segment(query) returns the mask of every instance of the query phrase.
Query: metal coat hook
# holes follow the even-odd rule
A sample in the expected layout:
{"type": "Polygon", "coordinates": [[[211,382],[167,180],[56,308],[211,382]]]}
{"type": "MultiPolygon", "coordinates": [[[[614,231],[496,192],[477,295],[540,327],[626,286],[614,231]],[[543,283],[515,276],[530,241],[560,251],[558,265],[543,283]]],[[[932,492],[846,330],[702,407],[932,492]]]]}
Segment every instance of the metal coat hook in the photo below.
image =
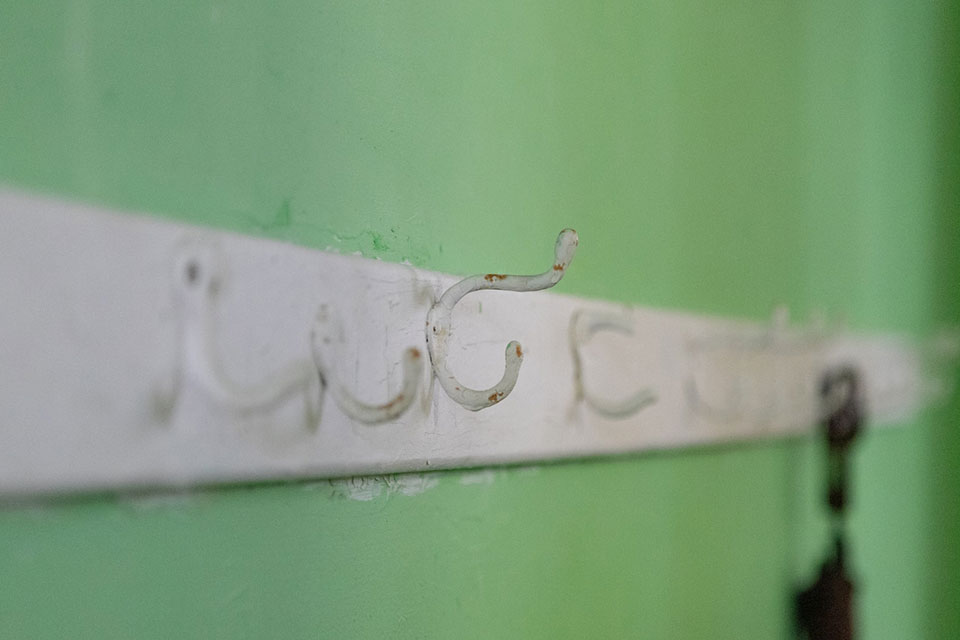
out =
{"type": "Polygon", "coordinates": [[[402,372],[402,383],[400,391],[384,404],[378,405],[367,404],[359,400],[346,390],[337,377],[324,354],[331,346],[340,344],[340,325],[332,319],[326,305],[321,305],[311,336],[313,359],[323,387],[329,390],[339,408],[348,417],[367,424],[376,424],[394,420],[407,410],[416,396],[423,370],[422,357],[419,350],[412,347],[406,350],[401,358],[402,372]]]}
{"type": "Polygon", "coordinates": [[[538,275],[521,276],[490,273],[466,278],[447,289],[427,314],[426,329],[426,339],[433,369],[441,386],[450,398],[467,409],[477,411],[498,403],[510,393],[516,384],[523,357],[521,345],[513,340],[507,345],[505,353],[505,370],[499,382],[494,386],[484,390],[471,389],[460,383],[446,365],[448,342],[450,336],[452,311],[461,298],[474,291],[490,289],[524,292],[546,289],[555,285],[561,280],[575,253],[578,243],[577,233],[571,229],[565,229],[558,236],[555,247],[555,257],[551,268],[538,275]]]}
{"type": "MultiPolygon", "coordinates": [[[[293,362],[260,384],[242,385],[235,382],[225,373],[216,349],[213,304],[222,284],[222,277],[218,265],[218,257],[211,247],[197,246],[183,252],[176,261],[175,288],[181,309],[180,340],[181,344],[180,363],[176,368],[170,408],[174,405],[184,376],[191,380],[216,402],[235,411],[245,412],[269,409],[279,404],[293,394],[302,391],[309,397],[307,392],[317,378],[309,360],[293,362]]],[[[312,418],[315,413],[308,400],[307,405],[312,418]]]]}
{"type": "Polygon", "coordinates": [[[577,402],[584,402],[599,414],[612,418],[626,418],[658,400],[656,395],[651,389],[643,389],[624,399],[614,400],[598,397],[586,389],[583,380],[583,369],[580,348],[588,342],[593,335],[602,330],[612,330],[628,335],[633,335],[633,328],[628,318],[614,315],[593,313],[583,310],[577,310],[571,317],[569,332],[569,344],[573,364],[575,397],[577,402]]]}
{"type": "MultiPolygon", "coordinates": [[[[698,342],[690,346],[703,351],[718,351],[726,349],[738,355],[791,352],[797,352],[812,345],[817,346],[827,337],[826,321],[822,314],[815,314],[812,319],[810,328],[793,335],[788,335],[790,314],[786,306],[778,306],[773,312],[769,327],[764,331],[753,335],[721,336],[698,342]]],[[[702,414],[724,422],[741,421],[748,416],[741,405],[742,395],[738,387],[732,408],[719,408],[710,401],[703,397],[695,376],[691,375],[684,384],[685,394],[690,405],[693,409],[702,414]]],[[[769,419],[775,407],[771,404],[767,404],[765,413],[753,417],[757,422],[769,419]]]]}
{"type": "Polygon", "coordinates": [[[795,594],[796,620],[800,635],[811,640],[850,640],[855,637],[855,596],[857,589],[849,564],[847,549],[848,545],[847,520],[849,497],[850,456],[853,445],[863,427],[863,412],[859,389],[859,374],[853,367],[845,366],[825,373],[821,385],[822,409],[824,413],[824,433],[827,446],[826,501],[831,511],[833,548],[821,566],[816,580],[806,588],[795,594]]]}

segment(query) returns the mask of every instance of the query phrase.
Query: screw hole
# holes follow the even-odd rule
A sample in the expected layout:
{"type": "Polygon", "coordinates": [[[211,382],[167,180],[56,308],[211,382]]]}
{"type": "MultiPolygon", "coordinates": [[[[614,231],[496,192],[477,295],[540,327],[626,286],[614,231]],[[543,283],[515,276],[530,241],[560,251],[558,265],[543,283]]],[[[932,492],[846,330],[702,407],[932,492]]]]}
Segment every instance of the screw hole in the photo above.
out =
{"type": "Polygon", "coordinates": [[[198,264],[194,261],[190,261],[186,266],[185,274],[187,283],[192,285],[198,281],[200,274],[200,268],[198,264]]]}

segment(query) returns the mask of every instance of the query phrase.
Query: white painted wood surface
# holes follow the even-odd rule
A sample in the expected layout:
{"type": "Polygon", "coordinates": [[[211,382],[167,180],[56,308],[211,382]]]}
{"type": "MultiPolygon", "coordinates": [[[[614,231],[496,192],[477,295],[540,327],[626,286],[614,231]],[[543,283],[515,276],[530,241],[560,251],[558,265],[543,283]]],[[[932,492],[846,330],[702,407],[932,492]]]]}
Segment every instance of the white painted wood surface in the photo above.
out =
{"type": "MultiPolygon", "coordinates": [[[[321,389],[310,359],[310,331],[321,303],[341,321],[343,339],[331,363],[343,385],[362,401],[384,402],[399,389],[401,353],[411,346],[426,354],[424,324],[430,304],[459,277],[369,259],[335,254],[4,190],[0,196],[0,494],[11,495],[401,472],[603,455],[783,435],[810,429],[816,421],[819,377],[828,366],[851,362],[865,374],[865,400],[873,424],[893,423],[910,416],[926,402],[928,384],[917,349],[898,336],[825,335],[671,311],[626,306],[546,292],[475,292],[455,309],[449,365],[463,383],[479,388],[490,386],[503,372],[504,345],[513,338],[523,343],[525,357],[515,389],[502,403],[477,412],[465,411],[439,389],[427,362],[418,394],[408,411],[394,421],[371,426],[348,419],[321,389]],[[305,383],[269,406],[247,407],[204,386],[202,347],[184,343],[191,302],[184,282],[185,266],[193,257],[219,270],[221,285],[211,299],[213,346],[225,377],[242,399],[273,384],[278,371],[306,372],[305,383]],[[584,385],[593,398],[617,400],[649,388],[658,399],[627,418],[611,419],[576,401],[568,325],[576,310],[619,315],[634,333],[599,331],[581,349],[584,385]]],[[[554,238],[531,239],[549,262],[554,238]]],[[[589,238],[583,238],[580,251],[591,251],[589,238]]]]}

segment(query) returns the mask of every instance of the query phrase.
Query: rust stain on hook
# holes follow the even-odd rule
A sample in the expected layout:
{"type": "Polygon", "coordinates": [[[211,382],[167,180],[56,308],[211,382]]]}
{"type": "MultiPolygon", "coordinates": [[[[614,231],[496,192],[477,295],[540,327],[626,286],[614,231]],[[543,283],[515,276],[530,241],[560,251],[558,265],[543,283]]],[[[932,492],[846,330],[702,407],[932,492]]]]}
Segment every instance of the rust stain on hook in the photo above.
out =
{"type": "Polygon", "coordinates": [[[556,264],[553,266],[553,270],[556,271],[561,271],[565,269],[565,265],[561,263],[560,264],[556,264]]]}
{"type": "Polygon", "coordinates": [[[492,282],[503,280],[508,276],[505,274],[487,273],[484,277],[485,281],[492,282]]]}
{"type": "Polygon", "coordinates": [[[388,410],[392,409],[405,400],[403,393],[401,393],[385,404],[380,405],[376,408],[383,410],[388,410]]]}

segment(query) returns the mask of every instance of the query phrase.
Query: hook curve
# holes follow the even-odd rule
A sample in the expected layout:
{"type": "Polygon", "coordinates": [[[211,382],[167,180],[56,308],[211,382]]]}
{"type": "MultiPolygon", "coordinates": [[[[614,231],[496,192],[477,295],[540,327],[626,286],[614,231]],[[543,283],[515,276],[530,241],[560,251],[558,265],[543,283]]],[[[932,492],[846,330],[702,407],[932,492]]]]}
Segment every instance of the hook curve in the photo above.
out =
{"type": "Polygon", "coordinates": [[[326,305],[320,306],[311,334],[312,355],[316,369],[319,374],[322,388],[328,389],[342,412],[349,417],[367,424],[378,424],[396,419],[408,409],[416,396],[422,375],[423,366],[421,353],[417,348],[411,347],[404,351],[401,361],[402,371],[402,382],[400,391],[384,404],[376,405],[368,404],[357,399],[343,386],[323,353],[332,343],[339,342],[334,334],[339,333],[340,325],[332,319],[326,305]]]}
{"type": "Polygon", "coordinates": [[[447,289],[427,313],[426,338],[432,366],[440,385],[450,398],[468,410],[478,411],[502,401],[513,389],[517,381],[523,358],[520,342],[511,341],[505,349],[505,368],[501,379],[494,386],[484,390],[471,389],[460,383],[448,367],[446,362],[449,336],[451,332],[451,319],[453,308],[467,294],[480,290],[503,290],[525,292],[547,289],[557,284],[563,277],[575,253],[579,240],[576,231],[564,228],[557,238],[554,251],[554,261],[552,267],[543,273],[535,275],[511,275],[491,273],[467,277],[447,289]]]}
{"type": "MultiPolygon", "coordinates": [[[[728,352],[739,358],[747,355],[764,354],[777,347],[789,322],[789,313],[782,307],[777,307],[773,312],[770,322],[759,331],[746,334],[720,335],[688,341],[687,350],[697,355],[712,352],[728,352]]],[[[737,384],[732,392],[732,406],[718,406],[704,396],[697,380],[696,371],[691,371],[684,382],[684,394],[690,407],[694,412],[714,421],[726,423],[741,422],[752,418],[752,422],[763,422],[768,420],[773,409],[771,403],[764,403],[765,410],[754,416],[750,416],[743,408],[743,377],[736,379],[737,384]]]]}
{"type": "Polygon", "coordinates": [[[240,412],[263,410],[272,408],[294,393],[307,390],[316,377],[308,360],[292,362],[269,378],[256,385],[242,385],[235,382],[225,372],[216,347],[212,302],[217,295],[222,284],[222,274],[219,263],[220,257],[211,246],[197,246],[184,251],[176,259],[175,286],[181,308],[180,338],[181,344],[180,360],[176,369],[171,401],[175,403],[183,376],[187,376],[219,404],[240,412]]]}
{"type": "Polygon", "coordinates": [[[610,314],[594,313],[581,309],[574,312],[571,318],[569,329],[569,344],[573,365],[575,401],[583,402],[596,412],[606,417],[620,419],[628,417],[638,412],[647,406],[656,402],[658,398],[655,392],[647,388],[642,389],[627,397],[619,400],[612,400],[598,397],[586,389],[583,380],[583,369],[580,347],[590,340],[595,333],[604,330],[610,330],[629,335],[634,333],[631,323],[624,317],[610,314]]]}

